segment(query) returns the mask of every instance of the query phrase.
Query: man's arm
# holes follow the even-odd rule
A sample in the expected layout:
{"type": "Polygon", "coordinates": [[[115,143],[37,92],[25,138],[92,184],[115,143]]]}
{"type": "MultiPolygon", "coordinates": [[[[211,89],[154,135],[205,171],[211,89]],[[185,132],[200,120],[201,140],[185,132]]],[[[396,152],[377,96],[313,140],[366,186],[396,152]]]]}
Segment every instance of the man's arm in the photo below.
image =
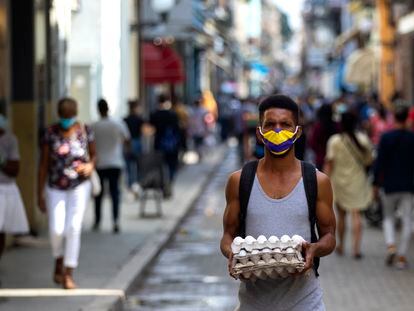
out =
{"type": "Polygon", "coordinates": [[[231,244],[234,238],[237,236],[239,228],[239,214],[240,210],[239,195],[239,187],[241,171],[238,171],[230,175],[226,187],[226,207],[224,212],[223,221],[223,234],[220,245],[221,251],[225,257],[229,259],[229,272],[232,258],[231,244]]]}
{"type": "Polygon", "coordinates": [[[304,247],[306,254],[306,262],[304,270],[305,271],[313,267],[313,257],[322,257],[330,254],[335,249],[336,243],[335,235],[336,223],[335,215],[333,209],[333,196],[331,184],[329,178],[324,173],[317,171],[318,195],[316,209],[317,225],[318,223],[319,240],[315,243],[305,243],[304,247]]]}

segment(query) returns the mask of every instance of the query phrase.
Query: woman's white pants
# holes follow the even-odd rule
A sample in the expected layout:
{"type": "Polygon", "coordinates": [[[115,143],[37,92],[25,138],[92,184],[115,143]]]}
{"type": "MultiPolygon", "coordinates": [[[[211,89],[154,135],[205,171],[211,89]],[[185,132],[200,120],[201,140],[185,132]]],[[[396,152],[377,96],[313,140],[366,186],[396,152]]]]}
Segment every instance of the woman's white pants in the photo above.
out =
{"type": "Polygon", "coordinates": [[[74,189],[66,190],[60,190],[48,187],[46,190],[46,198],[48,211],[49,225],[49,233],[51,242],[52,252],[54,257],[64,257],[64,266],[73,268],[77,267],[80,247],[80,242],[83,216],[91,194],[91,185],[89,181],[85,181],[74,189]]]}

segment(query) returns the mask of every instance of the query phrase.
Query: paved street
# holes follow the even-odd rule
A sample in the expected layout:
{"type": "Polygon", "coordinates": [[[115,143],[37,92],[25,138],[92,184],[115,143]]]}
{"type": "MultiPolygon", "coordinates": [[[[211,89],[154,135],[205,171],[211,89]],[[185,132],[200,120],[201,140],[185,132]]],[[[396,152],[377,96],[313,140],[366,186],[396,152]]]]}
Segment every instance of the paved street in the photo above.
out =
{"type": "MultiPolygon", "coordinates": [[[[237,282],[227,276],[226,263],[219,250],[219,240],[222,232],[221,223],[224,204],[224,187],[228,173],[236,168],[236,157],[234,152],[228,156],[214,176],[197,202],[192,212],[169,244],[157,259],[143,282],[129,298],[125,306],[128,311],[145,310],[196,310],[233,310],[237,303],[237,282]]],[[[404,311],[413,310],[414,300],[412,293],[414,286],[414,270],[398,271],[384,266],[384,249],[381,230],[366,228],[363,244],[364,258],[358,262],[350,256],[350,246],[348,242],[348,251],[342,258],[334,254],[322,260],[320,272],[327,310],[341,311],[350,310],[391,310],[404,311]]],[[[413,245],[409,258],[413,261],[414,256],[413,245]]]]}
{"type": "MultiPolygon", "coordinates": [[[[110,203],[106,198],[103,209],[103,224],[100,232],[91,231],[93,220],[93,208],[92,203],[85,215],[79,266],[75,273],[75,279],[81,287],[77,290],[67,291],[54,285],[51,278],[53,266],[46,229],[42,234],[42,238],[33,247],[13,247],[6,251],[0,262],[0,278],[2,285],[0,292],[0,310],[18,311],[27,310],[34,311],[57,310],[61,311],[94,310],[108,310],[121,297],[126,293],[148,261],[157,253],[159,248],[164,244],[179,221],[187,212],[192,203],[196,200],[208,177],[222,159],[227,150],[227,146],[216,146],[213,153],[208,156],[202,163],[185,166],[179,171],[174,188],[174,195],[172,199],[163,202],[163,218],[151,217],[139,218],[139,202],[129,201],[123,196],[121,224],[122,233],[114,235],[111,230],[110,203]]],[[[147,213],[152,215],[155,211],[155,204],[149,202],[147,213]]]]}

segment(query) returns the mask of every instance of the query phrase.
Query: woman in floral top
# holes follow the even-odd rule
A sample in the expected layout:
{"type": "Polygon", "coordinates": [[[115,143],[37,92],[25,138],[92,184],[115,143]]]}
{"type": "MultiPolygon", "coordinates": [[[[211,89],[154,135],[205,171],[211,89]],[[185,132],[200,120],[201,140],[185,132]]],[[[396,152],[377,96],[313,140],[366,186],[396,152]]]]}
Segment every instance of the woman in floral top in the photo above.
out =
{"type": "Polygon", "coordinates": [[[91,191],[91,184],[89,180],[95,164],[95,145],[92,133],[89,128],[77,122],[77,104],[75,100],[70,98],[63,98],[58,103],[59,123],[50,126],[45,135],[42,146],[42,153],[39,170],[39,185],[38,194],[40,211],[48,213],[49,223],[49,231],[53,255],[56,261],[53,279],[57,284],[61,284],[66,289],[77,288],[72,276],[73,269],[77,267],[80,247],[81,228],[84,213],[91,191]]]}

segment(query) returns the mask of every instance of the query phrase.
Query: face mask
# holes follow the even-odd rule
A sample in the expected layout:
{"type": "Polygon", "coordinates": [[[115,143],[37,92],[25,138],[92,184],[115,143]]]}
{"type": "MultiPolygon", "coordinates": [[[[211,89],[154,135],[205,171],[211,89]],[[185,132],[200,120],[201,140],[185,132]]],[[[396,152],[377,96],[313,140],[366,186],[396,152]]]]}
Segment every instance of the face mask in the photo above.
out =
{"type": "Polygon", "coordinates": [[[295,132],[287,131],[289,130],[284,130],[277,128],[273,130],[263,133],[261,128],[259,127],[260,134],[263,138],[263,142],[266,147],[272,154],[277,155],[282,155],[286,153],[294,144],[297,138],[297,134],[299,127],[297,125],[295,132]]]}
{"type": "Polygon", "coordinates": [[[61,127],[65,130],[69,129],[71,126],[75,124],[76,120],[76,118],[60,118],[59,122],[61,127]]]}

